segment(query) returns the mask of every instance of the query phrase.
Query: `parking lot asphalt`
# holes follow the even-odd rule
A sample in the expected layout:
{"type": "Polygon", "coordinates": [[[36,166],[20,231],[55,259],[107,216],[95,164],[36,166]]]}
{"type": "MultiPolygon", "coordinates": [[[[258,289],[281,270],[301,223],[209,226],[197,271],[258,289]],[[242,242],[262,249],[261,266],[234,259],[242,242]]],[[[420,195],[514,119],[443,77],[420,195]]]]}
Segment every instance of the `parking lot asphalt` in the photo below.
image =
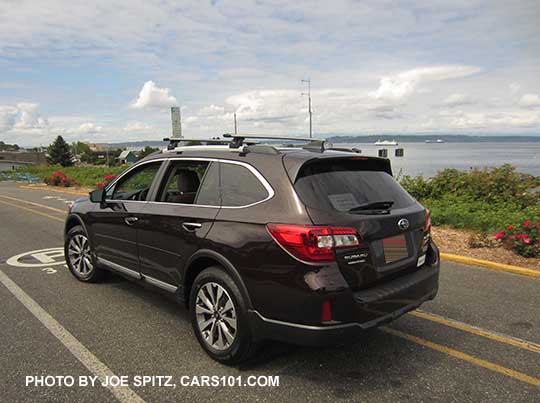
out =
{"type": "Polygon", "coordinates": [[[61,258],[41,256],[39,250],[62,247],[62,229],[68,203],[81,196],[48,191],[23,189],[17,183],[0,183],[0,297],[2,302],[0,336],[4,352],[0,356],[0,401],[12,402],[77,401],[81,402],[134,401],[158,402],[295,401],[361,401],[380,402],[417,401],[525,402],[540,401],[540,279],[493,271],[446,262],[442,263],[440,290],[437,298],[385,327],[367,332],[353,345],[319,349],[271,343],[253,360],[238,367],[225,367],[211,360],[199,346],[192,332],[185,308],[158,294],[113,275],[101,284],[84,284],[76,281],[65,267],[61,258]],[[97,375],[134,376],[171,376],[177,387],[155,386],[138,387],[131,382],[124,388],[65,386],[25,386],[27,376],[97,375]],[[228,386],[181,386],[181,376],[279,376],[279,386],[268,387],[228,386]]]}

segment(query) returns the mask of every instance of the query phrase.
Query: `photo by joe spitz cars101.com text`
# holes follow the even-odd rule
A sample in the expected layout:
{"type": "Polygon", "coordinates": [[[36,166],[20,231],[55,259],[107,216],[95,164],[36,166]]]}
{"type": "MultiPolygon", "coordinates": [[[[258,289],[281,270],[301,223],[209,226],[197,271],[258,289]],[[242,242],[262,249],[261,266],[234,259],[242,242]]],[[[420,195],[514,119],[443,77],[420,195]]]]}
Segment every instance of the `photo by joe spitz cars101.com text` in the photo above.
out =
{"type": "Polygon", "coordinates": [[[431,237],[429,212],[404,190],[392,176],[389,160],[361,155],[352,151],[333,149],[323,141],[310,139],[303,146],[277,145],[278,138],[250,136],[235,135],[226,141],[206,141],[204,145],[186,146],[180,139],[171,139],[168,149],[149,156],[129,168],[104,189],[92,191],[89,199],[76,200],[68,215],[65,228],[65,255],[70,271],[82,282],[98,282],[108,270],[156,289],[178,300],[188,308],[195,335],[202,347],[212,358],[226,364],[235,364],[253,355],[266,339],[316,346],[354,341],[362,331],[388,322],[434,298],[438,290],[439,252],[431,237]]]}

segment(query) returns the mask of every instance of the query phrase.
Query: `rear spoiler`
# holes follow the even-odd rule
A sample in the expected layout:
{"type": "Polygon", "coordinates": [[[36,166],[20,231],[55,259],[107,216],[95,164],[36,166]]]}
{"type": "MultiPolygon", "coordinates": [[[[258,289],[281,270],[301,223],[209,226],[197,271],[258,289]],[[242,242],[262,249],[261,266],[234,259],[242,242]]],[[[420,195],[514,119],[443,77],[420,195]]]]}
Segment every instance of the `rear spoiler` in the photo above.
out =
{"type": "Polygon", "coordinates": [[[348,154],[338,153],[330,155],[326,152],[317,158],[301,158],[301,155],[293,153],[284,156],[283,163],[292,182],[294,183],[300,170],[305,164],[317,161],[322,162],[328,160],[340,160],[347,159],[358,160],[359,163],[365,163],[366,169],[367,170],[386,172],[391,176],[393,176],[390,160],[385,158],[362,156],[352,153],[348,154]]]}

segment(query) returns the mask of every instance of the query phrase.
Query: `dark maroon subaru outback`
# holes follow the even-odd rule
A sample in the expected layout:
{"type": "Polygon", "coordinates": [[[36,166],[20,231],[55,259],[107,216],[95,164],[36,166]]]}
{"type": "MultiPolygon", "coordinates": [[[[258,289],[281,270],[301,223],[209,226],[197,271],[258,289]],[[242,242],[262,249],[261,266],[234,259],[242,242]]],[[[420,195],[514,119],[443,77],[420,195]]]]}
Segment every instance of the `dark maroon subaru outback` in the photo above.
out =
{"type": "Polygon", "coordinates": [[[76,201],[65,223],[65,255],[71,272],[79,281],[96,282],[109,270],[168,294],[187,305],[195,334],[201,345],[212,358],[227,364],[237,363],[251,356],[262,341],[269,339],[309,345],[335,344],[354,339],[363,330],[389,322],[435,297],[438,289],[439,253],[431,238],[429,213],[393,179],[389,160],[362,156],[357,153],[327,149],[323,141],[312,141],[303,147],[279,146],[275,143],[265,144],[244,141],[257,136],[237,135],[227,144],[208,141],[203,146],[183,146],[180,139],[172,140],[168,150],[150,156],[130,167],[105,189],[92,192],[90,198],[76,201]]]}

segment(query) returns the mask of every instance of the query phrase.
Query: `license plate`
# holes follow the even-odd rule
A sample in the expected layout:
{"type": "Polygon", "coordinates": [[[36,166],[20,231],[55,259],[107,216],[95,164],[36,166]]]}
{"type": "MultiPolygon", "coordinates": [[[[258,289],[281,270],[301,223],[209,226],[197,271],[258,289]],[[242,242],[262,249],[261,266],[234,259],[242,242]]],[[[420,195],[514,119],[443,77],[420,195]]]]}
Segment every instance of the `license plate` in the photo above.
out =
{"type": "Polygon", "coordinates": [[[403,259],[408,257],[408,252],[406,239],[404,234],[384,239],[383,240],[383,247],[385,258],[385,262],[389,263],[403,259]]]}

